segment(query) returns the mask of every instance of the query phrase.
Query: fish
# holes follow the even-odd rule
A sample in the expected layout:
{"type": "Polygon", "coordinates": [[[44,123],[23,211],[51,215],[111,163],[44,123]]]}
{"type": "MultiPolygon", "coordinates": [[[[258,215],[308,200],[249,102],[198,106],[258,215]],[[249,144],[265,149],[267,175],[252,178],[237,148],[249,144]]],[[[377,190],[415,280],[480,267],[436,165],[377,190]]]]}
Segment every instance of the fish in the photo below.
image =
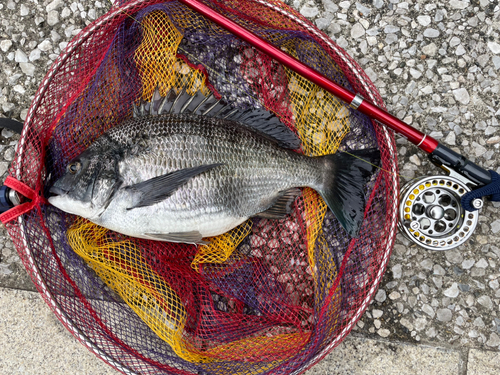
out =
{"type": "Polygon", "coordinates": [[[339,152],[330,155],[311,157],[295,151],[300,148],[300,139],[276,115],[261,108],[240,110],[211,95],[206,96],[199,92],[192,96],[184,90],[177,92],[172,89],[162,98],[157,88],[150,102],[133,105],[133,116],[105,132],[78,156],[68,163],[64,173],[50,188],[49,203],[65,212],[83,217],[98,225],[129,236],[153,240],[206,245],[204,238],[220,235],[255,217],[280,220],[290,214],[295,201],[305,186],[316,190],[350,236],[358,237],[365,209],[365,186],[375,172],[380,161],[380,152],[376,149],[360,149],[349,153],[339,152]]]}

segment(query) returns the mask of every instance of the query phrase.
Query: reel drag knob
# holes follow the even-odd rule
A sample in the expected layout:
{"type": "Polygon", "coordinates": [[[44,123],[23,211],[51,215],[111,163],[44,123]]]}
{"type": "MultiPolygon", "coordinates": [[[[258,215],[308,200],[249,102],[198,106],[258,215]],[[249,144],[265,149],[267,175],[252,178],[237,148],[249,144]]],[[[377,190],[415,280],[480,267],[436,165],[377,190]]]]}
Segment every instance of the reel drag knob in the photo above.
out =
{"type": "MultiPolygon", "coordinates": [[[[460,202],[463,195],[470,191],[466,181],[451,175],[449,176],[432,176],[418,178],[408,182],[402,189],[399,210],[399,221],[398,226],[400,230],[408,239],[425,248],[432,250],[448,250],[463,244],[471,235],[475,229],[478,221],[479,211],[469,212],[465,211],[460,202]]],[[[483,204],[482,199],[477,199],[473,201],[474,208],[481,208],[483,204]]]]}

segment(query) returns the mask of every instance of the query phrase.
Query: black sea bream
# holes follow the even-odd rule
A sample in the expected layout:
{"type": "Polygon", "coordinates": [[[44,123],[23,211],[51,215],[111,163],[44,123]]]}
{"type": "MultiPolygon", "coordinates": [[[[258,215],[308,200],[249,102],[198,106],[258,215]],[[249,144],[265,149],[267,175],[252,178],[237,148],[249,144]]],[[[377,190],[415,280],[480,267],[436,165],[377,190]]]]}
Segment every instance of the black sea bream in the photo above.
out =
{"type": "MultiPolygon", "coordinates": [[[[210,117],[205,109],[213,100],[197,95],[198,107],[189,113],[185,110],[194,99],[183,94],[163,99],[156,93],[153,102],[134,109],[136,116],[122,123],[103,134],[86,150],[68,164],[66,174],[57,181],[51,189],[50,203],[63,211],[81,216],[99,225],[133,237],[175,242],[203,243],[202,238],[222,234],[254,216],[279,219],[288,214],[295,199],[301,192],[300,187],[311,187],[319,193],[350,235],[356,236],[363,218],[365,204],[363,189],[379,161],[379,152],[375,150],[355,150],[355,156],[343,153],[319,157],[308,157],[283,147],[297,148],[293,134],[271,114],[261,110],[240,115],[241,121],[210,117]],[[189,101],[179,99],[184,95],[189,101]]],[[[228,118],[236,118],[235,111],[228,118]]]]}

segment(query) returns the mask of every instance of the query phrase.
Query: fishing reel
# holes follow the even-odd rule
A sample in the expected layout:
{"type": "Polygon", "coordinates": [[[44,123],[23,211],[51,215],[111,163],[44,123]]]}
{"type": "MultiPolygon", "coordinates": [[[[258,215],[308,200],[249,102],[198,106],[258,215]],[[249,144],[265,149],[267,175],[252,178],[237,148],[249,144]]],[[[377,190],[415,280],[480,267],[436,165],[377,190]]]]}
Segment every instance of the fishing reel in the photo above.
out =
{"type": "Polygon", "coordinates": [[[459,246],[468,240],[476,228],[479,217],[479,210],[483,205],[483,200],[479,198],[473,200],[471,205],[478,210],[469,212],[462,207],[461,200],[462,196],[471,191],[476,184],[460,174],[442,166],[450,174],[446,175],[437,175],[417,178],[408,182],[401,190],[399,209],[399,218],[398,227],[405,237],[422,247],[431,250],[448,250],[459,246]]]}

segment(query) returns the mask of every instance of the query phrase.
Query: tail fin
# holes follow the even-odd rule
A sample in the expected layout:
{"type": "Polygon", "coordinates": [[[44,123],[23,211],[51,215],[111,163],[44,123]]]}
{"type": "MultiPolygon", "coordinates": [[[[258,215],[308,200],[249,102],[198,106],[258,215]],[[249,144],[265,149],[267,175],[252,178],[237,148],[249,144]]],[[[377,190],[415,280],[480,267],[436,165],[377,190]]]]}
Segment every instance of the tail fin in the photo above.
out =
{"type": "Polygon", "coordinates": [[[380,152],[376,149],[355,150],[349,154],[340,152],[336,154],[323,156],[327,169],[322,189],[318,191],[325,201],[328,206],[351,237],[358,237],[360,228],[363,220],[365,209],[364,186],[367,183],[379,164],[380,160],[380,152]]]}

